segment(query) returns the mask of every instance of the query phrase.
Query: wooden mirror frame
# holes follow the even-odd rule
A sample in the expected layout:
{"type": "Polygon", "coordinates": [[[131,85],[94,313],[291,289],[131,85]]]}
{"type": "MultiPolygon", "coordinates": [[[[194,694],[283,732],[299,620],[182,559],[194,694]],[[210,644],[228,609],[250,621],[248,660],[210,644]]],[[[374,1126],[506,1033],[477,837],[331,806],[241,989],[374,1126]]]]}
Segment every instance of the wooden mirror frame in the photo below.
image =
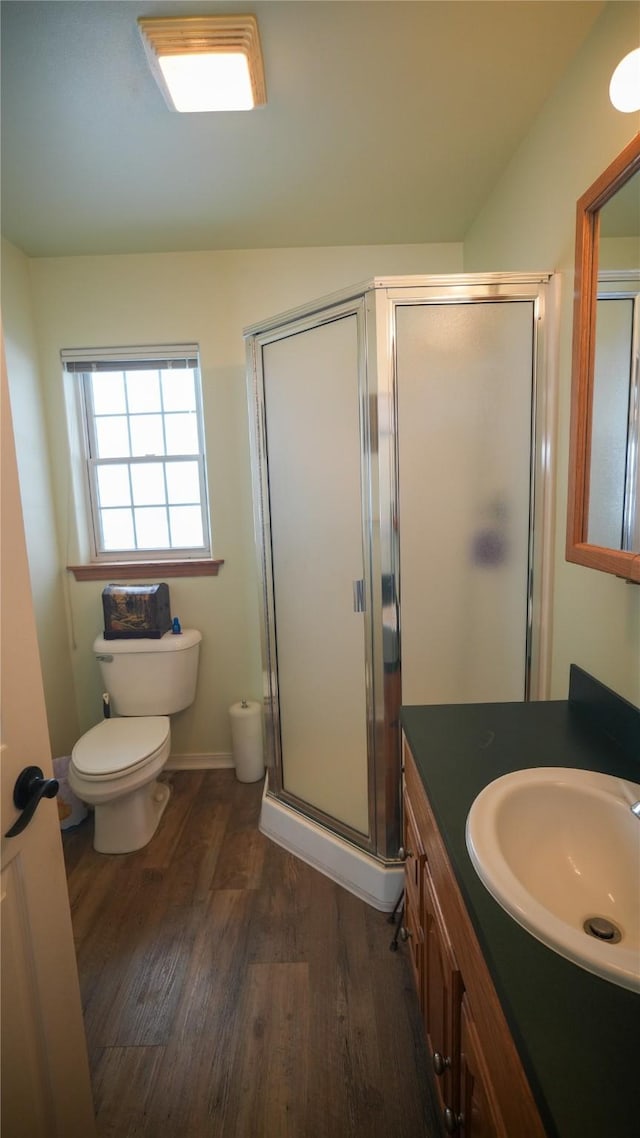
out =
{"type": "Polygon", "coordinates": [[[640,584],[640,552],[618,550],[587,543],[588,525],[592,411],[594,379],[596,305],[597,299],[599,226],[601,207],[640,169],[640,131],[577,202],[572,357],[571,413],[567,521],[566,560],[615,575],[640,584]]]}

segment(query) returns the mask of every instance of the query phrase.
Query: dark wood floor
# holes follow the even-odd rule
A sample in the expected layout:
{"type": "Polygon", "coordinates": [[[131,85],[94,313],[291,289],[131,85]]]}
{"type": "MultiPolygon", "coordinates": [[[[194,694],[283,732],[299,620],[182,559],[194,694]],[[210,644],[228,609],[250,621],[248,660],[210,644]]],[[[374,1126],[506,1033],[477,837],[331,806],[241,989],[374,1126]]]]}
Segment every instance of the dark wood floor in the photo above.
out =
{"type": "Polygon", "coordinates": [[[100,1138],[431,1138],[440,1136],[432,1111],[421,1027],[405,950],[388,951],[393,931],[386,915],[374,910],[261,835],[257,829],[262,784],[241,784],[227,771],[171,773],[172,796],[156,836],[146,849],[127,856],[103,856],[92,850],[92,820],[62,834],[100,1138]]]}

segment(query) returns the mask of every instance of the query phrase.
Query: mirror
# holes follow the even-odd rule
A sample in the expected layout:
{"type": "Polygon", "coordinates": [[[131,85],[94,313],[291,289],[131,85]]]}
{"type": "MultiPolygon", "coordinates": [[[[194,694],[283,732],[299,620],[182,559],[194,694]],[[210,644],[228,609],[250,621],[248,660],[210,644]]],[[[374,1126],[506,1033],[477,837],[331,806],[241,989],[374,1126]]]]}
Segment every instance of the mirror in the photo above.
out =
{"type": "MultiPolygon", "coordinates": [[[[589,543],[618,550],[640,551],[640,465],[638,461],[638,446],[640,429],[638,391],[638,351],[640,327],[640,270],[599,270],[598,277],[595,343],[587,537],[589,543]]],[[[601,221],[600,250],[608,243],[604,234],[604,216],[601,221]]],[[[634,179],[640,207],[640,173],[634,179]]]]}
{"type": "Polygon", "coordinates": [[[640,582],[640,132],[577,202],[577,214],[570,453],[566,558],[570,561],[640,582]]]}

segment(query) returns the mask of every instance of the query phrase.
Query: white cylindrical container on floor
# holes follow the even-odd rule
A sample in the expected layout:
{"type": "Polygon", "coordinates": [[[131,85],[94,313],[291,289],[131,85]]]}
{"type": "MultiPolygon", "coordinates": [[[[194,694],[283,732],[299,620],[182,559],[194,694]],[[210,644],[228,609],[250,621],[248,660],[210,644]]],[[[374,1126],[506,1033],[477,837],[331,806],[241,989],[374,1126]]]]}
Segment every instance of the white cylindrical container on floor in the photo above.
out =
{"type": "Polygon", "coordinates": [[[262,719],[262,705],[256,701],[243,700],[232,705],[229,709],[233,757],[237,779],[242,782],[254,782],[260,780],[264,774],[262,719]]]}
{"type": "Polygon", "coordinates": [[[88,811],[86,804],[80,800],[70,788],[68,778],[68,771],[72,756],[64,756],[53,759],[53,769],[54,777],[59,781],[59,789],[57,797],[57,803],[60,826],[62,830],[78,825],[87,817],[88,811]]]}

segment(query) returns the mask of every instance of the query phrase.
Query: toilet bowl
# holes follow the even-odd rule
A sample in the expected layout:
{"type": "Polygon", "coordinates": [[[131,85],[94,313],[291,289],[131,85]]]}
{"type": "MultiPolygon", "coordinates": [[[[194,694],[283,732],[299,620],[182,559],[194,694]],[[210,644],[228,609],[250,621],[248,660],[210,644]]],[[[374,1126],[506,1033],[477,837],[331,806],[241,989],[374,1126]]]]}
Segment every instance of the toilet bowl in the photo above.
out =
{"type": "Polygon", "coordinates": [[[169,716],[190,707],[195,698],[201,636],[198,630],[184,629],[178,633],[168,632],[163,637],[108,639],[98,636],[92,647],[100,669],[104,692],[115,714],[89,730],[73,747],[68,774],[69,785],[76,796],[95,809],[94,848],[101,853],[129,853],[141,848],[153,837],[169,797],[169,787],[156,781],[169,756],[171,740],[169,716]]]}
{"type": "Polygon", "coordinates": [[[170,795],[169,785],[156,781],[170,754],[170,721],[167,715],[105,719],[80,738],[73,748],[68,773],[69,785],[78,798],[94,808],[94,848],[101,853],[129,853],[144,847],[154,835],[170,795]]]}

